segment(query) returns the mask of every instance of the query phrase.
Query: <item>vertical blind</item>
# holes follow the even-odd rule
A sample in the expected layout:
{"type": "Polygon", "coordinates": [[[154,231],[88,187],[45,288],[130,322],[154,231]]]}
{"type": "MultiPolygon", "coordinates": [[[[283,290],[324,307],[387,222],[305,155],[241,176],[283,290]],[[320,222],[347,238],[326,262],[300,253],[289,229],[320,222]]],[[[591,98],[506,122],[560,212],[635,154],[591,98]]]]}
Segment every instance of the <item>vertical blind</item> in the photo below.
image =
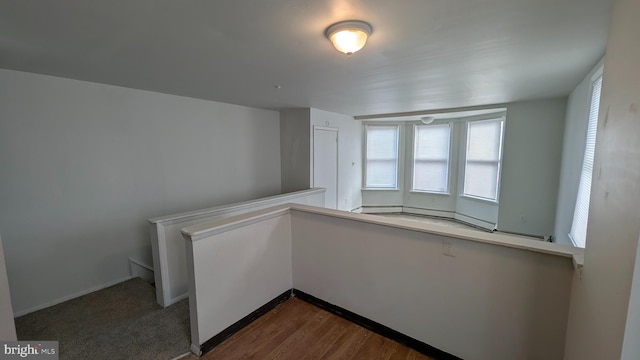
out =
{"type": "Polygon", "coordinates": [[[448,179],[451,125],[447,124],[431,125],[414,125],[414,132],[413,186],[413,190],[444,193],[448,192],[448,179]]]}
{"type": "Polygon", "coordinates": [[[366,125],[366,163],[365,188],[397,189],[398,147],[398,126],[380,126],[366,125]]]}
{"type": "Polygon", "coordinates": [[[501,154],[503,131],[503,118],[479,121],[469,121],[467,129],[467,144],[465,164],[464,185],[464,195],[495,201],[497,200],[498,185],[500,176],[501,154]]]}
{"type": "Polygon", "coordinates": [[[586,241],[586,234],[588,219],[590,197],[593,169],[595,149],[597,127],[602,81],[601,75],[593,83],[592,93],[588,124],[587,135],[583,163],[571,229],[569,236],[576,247],[585,247],[586,241]]]}

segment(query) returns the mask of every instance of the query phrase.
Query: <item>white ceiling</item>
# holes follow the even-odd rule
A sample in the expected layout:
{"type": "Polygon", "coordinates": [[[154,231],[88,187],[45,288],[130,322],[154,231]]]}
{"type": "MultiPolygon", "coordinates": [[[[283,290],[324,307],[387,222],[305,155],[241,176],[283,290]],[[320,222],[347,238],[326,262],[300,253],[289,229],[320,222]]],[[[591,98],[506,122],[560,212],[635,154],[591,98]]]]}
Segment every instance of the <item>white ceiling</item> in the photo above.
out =
{"type": "Polygon", "coordinates": [[[198,0],[0,0],[0,67],[263,108],[311,107],[351,115],[365,115],[464,107],[567,95],[604,54],[612,0],[198,0]],[[373,26],[373,33],[364,49],[350,57],[339,54],[322,33],[332,23],[348,19],[366,20],[373,26]]]}

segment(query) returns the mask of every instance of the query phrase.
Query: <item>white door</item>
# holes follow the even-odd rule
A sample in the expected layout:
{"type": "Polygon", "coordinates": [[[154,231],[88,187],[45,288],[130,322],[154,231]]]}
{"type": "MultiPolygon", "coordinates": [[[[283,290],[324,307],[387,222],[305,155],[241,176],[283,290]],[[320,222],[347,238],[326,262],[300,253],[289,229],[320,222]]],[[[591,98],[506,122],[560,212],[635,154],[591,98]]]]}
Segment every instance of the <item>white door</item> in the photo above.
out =
{"type": "Polygon", "coordinates": [[[326,188],[325,199],[325,207],[335,209],[337,209],[337,199],[338,159],[338,129],[314,127],[313,156],[313,187],[319,187],[326,188]]]}

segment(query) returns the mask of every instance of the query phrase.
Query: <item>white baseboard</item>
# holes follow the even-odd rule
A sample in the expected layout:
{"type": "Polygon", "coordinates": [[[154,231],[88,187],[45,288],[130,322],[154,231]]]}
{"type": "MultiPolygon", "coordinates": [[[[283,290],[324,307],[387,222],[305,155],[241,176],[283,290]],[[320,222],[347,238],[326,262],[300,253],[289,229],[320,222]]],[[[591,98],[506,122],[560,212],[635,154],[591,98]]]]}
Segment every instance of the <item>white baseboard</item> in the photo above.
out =
{"type": "Polygon", "coordinates": [[[109,287],[128,280],[132,279],[131,275],[123,278],[118,279],[93,287],[84,290],[62,297],[55,299],[51,301],[26,309],[19,310],[14,312],[14,317],[19,317],[40,310],[62,303],[93,292],[109,287]]]}
{"type": "Polygon", "coordinates": [[[500,232],[506,234],[525,237],[530,239],[534,239],[546,242],[551,242],[551,235],[545,235],[529,234],[517,232],[507,231],[496,229],[497,232],[500,232]]]}
{"type": "Polygon", "coordinates": [[[179,355],[171,359],[172,360],[176,360],[183,359],[185,357],[191,355],[189,354],[193,354],[190,352],[186,352],[186,353],[179,355]]]}
{"type": "Polygon", "coordinates": [[[130,266],[130,272],[132,277],[139,277],[146,281],[146,282],[150,284],[154,282],[154,271],[152,266],[143,263],[135,259],[129,258],[130,266]]]}
{"type": "Polygon", "coordinates": [[[189,297],[189,293],[184,293],[172,298],[167,299],[165,305],[164,303],[164,307],[167,307],[176,303],[180,301],[189,297]]]}
{"type": "Polygon", "coordinates": [[[491,231],[495,231],[496,224],[462,214],[449,211],[426,209],[413,207],[391,206],[386,206],[372,207],[362,206],[362,213],[369,214],[400,213],[414,215],[419,215],[443,218],[451,219],[477,227],[491,231]]]}
{"type": "Polygon", "coordinates": [[[192,353],[197,356],[202,356],[200,347],[194,344],[191,344],[190,348],[192,353]]]}
{"type": "Polygon", "coordinates": [[[356,213],[362,213],[363,211],[362,207],[357,207],[359,208],[352,209],[351,212],[356,213]]]}
{"type": "Polygon", "coordinates": [[[421,215],[453,219],[455,218],[455,213],[450,211],[434,210],[428,209],[424,209],[412,207],[403,207],[402,213],[417,215],[421,215]]]}
{"type": "Polygon", "coordinates": [[[456,213],[455,215],[455,219],[459,221],[491,231],[495,230],[495,224],[468,216],[463,214],[456,213]]]}

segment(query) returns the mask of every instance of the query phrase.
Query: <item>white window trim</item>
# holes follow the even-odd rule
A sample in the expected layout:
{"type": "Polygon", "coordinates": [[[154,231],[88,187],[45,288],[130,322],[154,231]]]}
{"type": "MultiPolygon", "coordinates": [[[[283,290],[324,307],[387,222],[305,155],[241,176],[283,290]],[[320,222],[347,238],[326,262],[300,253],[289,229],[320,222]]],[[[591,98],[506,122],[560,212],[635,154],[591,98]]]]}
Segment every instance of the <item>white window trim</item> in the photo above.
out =
{"type": "MultiPolygon", "coordinates": [[[[568,236],[573,245],[573,246],[582,248],[586,247],[586,232],[588,229],[588,212],[587,215],[585,229],[585,236],[584,241],[579,241],[574,237],[573,230],[576,214],[575,206],[579,200],[580,192],[580,184],[582,181],[582,174],[584,166],[584,159],[586,151],[588,132],[589,128],[590,112],[591,106],[592,108],[594,84],[603,77],[603,65],[593,75],[590,80],[589,95],[590,95],[589,106],[589,118],[587,121],[587,133],[583,134],[585,139],[585,148],[583,152],[581,169],[580,173],[581,175],[579,179],[576,197],[576,203],[574,206],[574,211],[572,219],[570,231],[568,236]]],[[[593,174],[594,168],[592,168],[591,179],[591,187],[589,190],[588,208],[590,208],[590,201],[593,182],[593,174]]],[[[597,131],[600,109],[598,109],[598,114],[595,120],[596,132],[596,145],[597,143],[597,131]]],[[[602,98],[602,85],[601,83],[600,96],[600,102],[598,106],[599,108],[602,98]]],[[[595,143],[594,145],[594,163],[595,161],[595,143]]]]}
{"type": "Polygon", "coordinates": [[[399,124],[395,123],[380,122],[375,124],[367,123],[364,124],[364,139],[362,155],[363,159],[362,189],[365,191],[400,191],[399,182],[400,160],[401,162],[400,151],[402,147],[401,140],[401,128],[399,124]],[[396,160],[395,187],[367,187],[367,153],[368,136],[367,127],[396,127],[396,160]]]}
{"type": "Polygon", "coordinates": [[[491,205],[499,205],[499,199],[494,200],[480,197],[462,193],[458,196],[461,198],[491,205]]]}
{"type": "Polygon", "coordinates": [[[460,185],[459,192],[459,197],[490,204],[499,204],[500,192],[502,181],[502,168],[504,160],[503,157],[506,120],[506,115],[504,114],[497,116],[493,113],[492,116],[486,117],[480,117],[472,119],[466,119],[464,122],[464,132],[463,140],[460,144],[460,170],[458,176],[460,185]],[[496,188],[496,198],[494,199],[480,197],[465,193],[464,184],[466,173],[466,160],[468,141],[468,124],[472,122],[491,121],[497,120],[500,119],[502,123],[501,128],[501,135],[499,152],[498,171],[498,182],[496,188]]]}
{"type": "MultiPolygon", "coordinates": [[[[447,187],[445,191],[434,191],[415,189],[414,186],[415,160],[415,143],[417,134],[416,129],[420,126],[430,126],[419,123],[414,123],[412,127],[412,135],[410,158],[410,188],[409,192],[412,193],[431,194],[438,195],[450,196],[452,166],[453,146],[453,132],[452,121],[445,122],[449,127],[449,153],[447,161],[448,162],[447,175],[447,179],[446,181],[447,187]]],[[[443,124],[442,122],[437,124],[443,124]]]]}

